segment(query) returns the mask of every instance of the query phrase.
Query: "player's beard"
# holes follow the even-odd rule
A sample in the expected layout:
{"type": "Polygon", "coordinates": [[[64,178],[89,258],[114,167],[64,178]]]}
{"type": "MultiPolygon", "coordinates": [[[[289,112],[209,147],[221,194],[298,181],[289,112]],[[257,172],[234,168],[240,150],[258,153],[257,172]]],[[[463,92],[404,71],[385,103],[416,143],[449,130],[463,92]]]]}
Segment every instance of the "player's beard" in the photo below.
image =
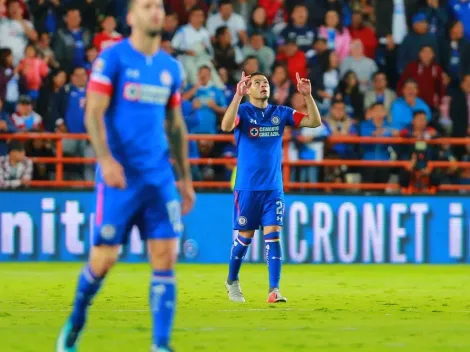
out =
{"type": "Polygon", "coordinates": [[[146,32],[149,37],[154,38],[155,38],[162,35],[162,29],[157,29],[159,30],[149,30],[146,32]]]}

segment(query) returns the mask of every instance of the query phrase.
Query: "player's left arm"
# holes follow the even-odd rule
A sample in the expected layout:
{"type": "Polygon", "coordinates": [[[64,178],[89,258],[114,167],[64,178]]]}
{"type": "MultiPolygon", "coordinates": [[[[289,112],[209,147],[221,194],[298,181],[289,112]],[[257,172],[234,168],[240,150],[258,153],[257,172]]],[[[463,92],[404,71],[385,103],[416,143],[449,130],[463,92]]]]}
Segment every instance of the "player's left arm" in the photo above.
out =
{"type": "Polygon", "coordinates": [[[304,97],[307,109],[307,115],[303,115],[300,120],[296,125],[299,127],[306,127],[315,128],[321,126],[321,116],[312,94],[311,85],[310,80],[304,78],[300,78],[300,76],[297,72],[296,76],[297,78],[297,89],[304,97]]]}

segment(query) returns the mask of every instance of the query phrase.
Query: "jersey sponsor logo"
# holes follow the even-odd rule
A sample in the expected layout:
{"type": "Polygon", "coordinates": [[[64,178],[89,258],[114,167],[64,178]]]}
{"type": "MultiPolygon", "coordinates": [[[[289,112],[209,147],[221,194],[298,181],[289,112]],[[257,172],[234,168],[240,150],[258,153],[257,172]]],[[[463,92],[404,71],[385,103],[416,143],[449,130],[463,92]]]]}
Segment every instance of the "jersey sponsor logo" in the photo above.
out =
{"type": "Polygon", "coordinates": [[[101,58],[97,58],[93,64],[92,69],[92,71],[98,73],[102,73],[104,70],[105,63],[103,59],[101,58]]]}
{"type": "Polygon", "coordinates": [[[158,105],[166,105],[168,101],[170,94],[170,89],[166,87],[161,87],[153,85],[134,83],[129,82],[125,84],[124,89],[123,95],[125,99],[130,101],[137,102],[153,104],[158,105]]]}
{"type": "Polygon", "coordinates": [[[134,69],[128,68],[125,73],[126,77],[130,78],[137,79],[140,77],[140,71],[138,69],[134,69]]]}
{"type": "Polygon", "coordinates": [[[114,226],[112,225],[103,225],[100,232],[100,236],[104,239],[107,240],[111,240],[116,234],[116,230],[114,226]]]}
{"type": "Polygon", "coordinates": [[[170,86],[172,85],[173,81],[171,74],[166,70],[165,70],[161,72],[160,76],[160,80],[163,85],[170,86]]]}
{"type": "Polygon", "coordinates": [[[238,219],[238,224],[241,226],[243,226],[247,224],[247,218],[243,216],[239,216],[238,219]]]}
{"type": "Polygon", "coordinates": [[[262,127],[254,126],[249,128],[249,135],[251,138],[266,137],[279,137],[280,135],[280,128],[279,126],[269,127],[262,127]]]}
{"type": "Polygon", "coordinates": [[[280,123],[280,118],[278,116],[274,115],[271,119],[272,124],[275,125],[279,125],[280,123]]]}

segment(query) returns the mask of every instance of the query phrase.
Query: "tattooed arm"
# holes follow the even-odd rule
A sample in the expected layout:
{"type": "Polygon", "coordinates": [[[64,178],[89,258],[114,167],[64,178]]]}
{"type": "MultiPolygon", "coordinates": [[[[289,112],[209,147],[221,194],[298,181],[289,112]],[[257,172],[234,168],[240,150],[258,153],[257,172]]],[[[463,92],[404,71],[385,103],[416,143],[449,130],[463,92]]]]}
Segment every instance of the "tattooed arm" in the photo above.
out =
{"type": "Polygon", "coordinates": [[[181,111],[181,107],[178,105],[167,109],[167,117],[166,126],[168,138],[172,155],[175,161],[175,165],[181,181],[181,190],[183,198],[183,214],[186,214],[192,208],[194,201],[194,192],[192,184],[191,170],[188,158],[188,150],[187,129],[181,111]]]}

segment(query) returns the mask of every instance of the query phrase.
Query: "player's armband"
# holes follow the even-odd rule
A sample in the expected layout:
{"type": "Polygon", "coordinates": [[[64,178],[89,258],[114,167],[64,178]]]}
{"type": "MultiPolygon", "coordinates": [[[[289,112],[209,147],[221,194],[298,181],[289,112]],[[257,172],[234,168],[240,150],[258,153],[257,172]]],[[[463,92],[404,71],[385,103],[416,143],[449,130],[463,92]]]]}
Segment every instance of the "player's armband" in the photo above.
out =
{"type": "Polygon", "coordinates": [[[167,105],[168,108],[173,108],[181,105],[182,97],[181,98],[181,93],[178,91],[174,93],[170,98],[167,105]]]}
{"type": "Polygon", "coordinates": [[[112,95],[113,89],[112,83],[110,79],[108,77],[101,74],[96,73],[92,73],[90,77],[90,81],[89,81],[87,90],[91,92],[95,92],[104,94],[110,96],[112,95]]]}
{"type": "Polygon", "coordinates": [[[307,114],[294,110],[293,114],[293,118],[294,124],[297,128],[298,127],[305,116],[309,116],[307,114]]]}

